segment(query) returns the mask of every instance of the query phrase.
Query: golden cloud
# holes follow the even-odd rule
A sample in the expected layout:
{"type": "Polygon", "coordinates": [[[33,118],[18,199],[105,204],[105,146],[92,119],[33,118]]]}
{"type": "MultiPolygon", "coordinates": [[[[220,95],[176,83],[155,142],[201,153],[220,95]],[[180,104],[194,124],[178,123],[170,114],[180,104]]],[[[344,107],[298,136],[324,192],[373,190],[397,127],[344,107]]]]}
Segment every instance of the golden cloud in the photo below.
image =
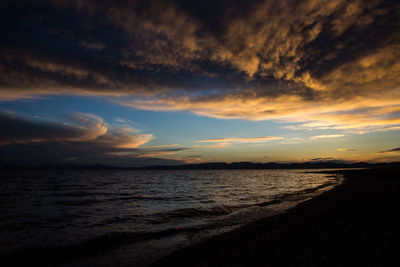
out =
{"type": "Polygon", "coordinates": [[[396,114],[400,109],[400,90],[391,94],[377,95],[373,98],[360,96],[356,96],[351,99],[340,101],[327,99],[319,101],[310,101],[298,96],[282,96],[274,98],[262,97],[242,97],[239,95],[227,95],[224,97],[198,100],[185,97],[180,98],[154,99],[119,101],[119,103],[137,108],[148,110],[172,111],[187,110],[199,115],[219,118],[232,119],[265,120],[269,119],[288,122],[306,122],[296,126],[290,126],[294,129],[343,129],[341,130],[360,129],[375,130],[387,128],[396,129],[395,127],[400,124],[400,117],[388,117],[387,114],[396,114]]]}
{"type": "Polygon", "coordinates": [[[269,136],[265,137],[257,137],[237,138],[220,138],[204,140],[200,140],[199,142],[212,143],[228,143],[232,142],[239,143],[257,143],[266,142],[274,140],[279,140],[283,138],[279,137],[274,137],[269,136]]]}
{"type": "MultiPolygon", "coordinates": [[[[364,131],[394,129],[400,126],[400,35],[391,20],[398,21],[399,4],[394,4],[390,9],[379,1],[307,0],[294,3],[290,0],[274,1],[260,1],[246,7],[242,14],[239,6],[229,5],[218,11],[216,22],[204,20],[180,4],[162,1],[135,1],[118,5],[110,3],[86,0],[69,1],[53,0],[56,10],[73,11],[83,29],[90,28],[85,18],[96,19],[101,13],[101,25],[112,28],[115,33],[123,32],[119,35],[122,45],[102,36],[90,36],[87,41],[83,32],[77,37],[69,37],[68,42],[76,41],[76,46],[95,53],[95,57],[85,62],[78,55],[75,59],[62,51],[55,55],[32,51],[21,51],[5,53],[0,69],[0,97],[3,101],[57,94],[92,95],[109,97],[121,104],[147,110],[174,111],[189,111],[199,115],[226,119],[271,120],[300,123],[291,129],[338,129],[348,131],[364,131]],[[112,58],[107,52],[108,46],[112,48],[112,58]],[[198,82],[205,80],[201,87],[198,82]]],[[[61,24],[59,29],[45,29],[61,42],[66,38],[61,24]]],[[[145,143],[150,137],[144,136],[139,140],[126,141],[125,147],[145,143]]]]}

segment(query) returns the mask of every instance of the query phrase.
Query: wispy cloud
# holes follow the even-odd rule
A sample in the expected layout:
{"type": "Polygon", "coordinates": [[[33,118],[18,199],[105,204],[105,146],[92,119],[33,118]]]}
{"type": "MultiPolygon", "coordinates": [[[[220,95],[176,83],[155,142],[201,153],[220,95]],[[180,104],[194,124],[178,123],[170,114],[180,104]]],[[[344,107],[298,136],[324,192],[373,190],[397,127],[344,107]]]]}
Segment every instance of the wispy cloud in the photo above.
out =
{"type": "Polygon", "coordinates": [[[381,151],[378,153],[396,153],[400,152],[400,147],[398,148],[396,148],[388,150],[381,151]]]}
{"type": "Polygon", "coordinates": [[[169,144],[165,145],[159,145],[149,146],[147,145],[141,146],[141,148],[150,149],[168,148],[173,147],[178,147],[181,145],[177,144],[169,144]]]}
{"type": "Polygon", "coordinates": [[[298,137],[285,137],[287,138],[283,138],[280,143],[283,144],[297,144],[303,141],[305,139],[298,137]]]}
{"type": "Polygon", "coordinates": [[[314,158],[310,160],[312,161],[325,161],[336,160],[334,158],[330,157],[317,157],[319,158],[314,158]]]}
{"type": "Polygon", "coordinates": [[[395,127],[391,127],[379,129],[379,131],[400,131],[400,126],[393,126],[395,127]]]}
{"type": "Polygon", "coordinates": [[[344,137],[345,135],[340,134],[337,134],[333,135],[319,135],[310,137],[311,140],[323,139],[330,138],[335,138],[344,137]]]}
{"type": "Polygon", "coordinates": [[[213,143],[232,143],[230,142],[237,143],[259,143],[266,142],[274,140],[279,140],[283,138],[281,137],[277,137],[268,136],[264,137],[257,137],[237,138],[219,138],[213,139],[201,140],[198,142],[213,143]]]}
{"type": "Polygon", "coordinates": [[[217,142],[213,144],[203,145],[193,145],[189,148],[194,149],[199,149],[216,148],[224,148],[232,145],[230,144],[232,143],[226,142],[217,142]]]}
{"type": "Polygon", "coordinates": [[[174,155],[177,153],[175,152],[167,152],[162,151],[158,152],[153,152],[143,153],[136,156],[140,158],[147,157],[156,157],[170,155],[174,155]]]}
{"type": "Polygon", "coordinates": [[[352,152],[357,150],[354,149],[342,148],[338,148],[337,151],[344,152],[352,152]]]}

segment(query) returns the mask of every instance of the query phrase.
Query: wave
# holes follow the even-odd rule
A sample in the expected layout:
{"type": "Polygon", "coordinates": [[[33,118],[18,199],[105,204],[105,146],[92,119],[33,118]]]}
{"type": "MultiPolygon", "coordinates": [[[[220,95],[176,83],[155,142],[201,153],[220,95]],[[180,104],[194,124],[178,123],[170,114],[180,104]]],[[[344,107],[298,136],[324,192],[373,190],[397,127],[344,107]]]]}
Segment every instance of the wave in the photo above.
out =
{"type": "Polygon", "coordinates": [[[29,265],[51,266],[56,263],[72,261],[94,255],[97,255],[116,247],[142,241],[164,238],[176,234],[188,232],[196,232],[211,228],[213,229],[217,226],[198,226],[182,228],[173,228],[155,232],[116,232],[88,239],[78,243],[68,245],[47,247],[29,247],[5,253],[1,253],[0,256],[3,262],[10,263],[11,266],[21,266],[29,263],[29,265]]]}
{"type": "Polygon", "coordinates": [[[163,200],[172,200],[183,199],[179,197],[170,198],[166,197],[144,196],[135,196],[129,195],[131,196],[126,196],[116,197],[108,199],[108,201],[112,201],[129,200],[156,200],[154,201],[163,200]]]}
{"type": "Polygon", "coordinates": [[[65,206],[82,206],[94,204],[100,203],[105,201],[106,200],[90,199],[85,199],[83,200],[64,200],[55,202],[55,204],[65,206]]]}
{"type": "MultiPolygon", "coordinates": [[[[198,191],[186,191],[179,196],[173,196],[170,190],[162,195],[141,190],[135,193],[134,188],[130,190],[107,190],[103,188],[97,188],[70,187],[66,190],[58,190],[43,188],[40,192],[50,199],[41,198],[30,206],[34,208],[39,205],[56,205],[62,212],[54,215],[62,216],[55,221],[49,220],[42,221],[42,216],[36,221],[24,221],[24,223],[19,223],[12,220],[7,225],[3,225],[1,230],[20,232],[33,229],[32,233],[55,233],[61,236],[66,232],[71,231],[74,235],[69,239],[79,243],[61,246],[58,239],[53,240],[49,234],[45,238],[54,243],[56,247],[32,247],[6,254],[7,259],[13,261],[25,260],[29,263],[37,261],[41,265],[65,261],[93,254],[101,253],[115,246],[154,239],[167,237],[182,233],[209,230],[218,230],[230,225],[235,226],[247,222],[268,212],[268,209],[259,208],[284,202],[297,201],[313,196],[313,192],[338,184],[330,178],[330,181],[316,187],[292,192],[292,185],[271,183],[271,187],[265,187],[261,193],[251,194],[244,190],[220,190],[222,203],[217,200],[209,199],[208,195],[194,194],[198,191]],[[114,231],[118,229],[125,232],[110,233],[103,236],[96,237],[80,242],[78,236],[82,228],[99,226],[101,231],[114,231]],[[128,232],[133,229],[144,229],[157,232],[128,232]],[[272,198],[270,194],[275,194],[281,191],[289,192],[272,198]],[[192,227],[188,224],[202,224],[199,226],[192,227]],[[182,228],[165,229],[169,227],[178,227],[182,228]],[[176,210],[165,210],[172,207],[176,210]],[[240,198],[243,191],[244,199],[240,198]],[[102,203],[100,208],[96,203],[102,203]],[[102,214],[109,210],[113,212],[102,214]],[[65,227],[60,230],[55,227],[65,227]],[[148,207],[155,207],[152,209],[145,209],[148,207]],[[140,213],[135,215],[127,213],[140,213]],[[227,202],[231,205],[223,205],[227,202]],[[80,218],[88,218],[89,215],[90,220],[80,218]],[[193,192],[193,196],[188,195],[193,192]],[[165,230],[158,231],[161,228],[165,230]]],[[[13,234],[15,244],[23,245],[25,240],[13,234]]],[[[33,215],[42,215],[43,207],[31,210],[33,215]]],[[[6,247],[0,254],[12,250],[12,247],[6,247]]],[[[37,240],[45,239],[39,236],[37,240]]],[[[32,219],[37,218],[31,215],[32,219]]]]}
{"type": "Polygon", "coordinates": [[[128,216],[117,216],[106,219],[103,220],[97,223],[94,223],[90,226],[95,227],[107,225],[120,223],[124,223],[140,219],[144,221],[144,215],[130,215],[128,216]]]}
{"type": "Polygon", "coordinates": [[[309,197],[308,194],[316,192],[324,188],[332,186],[337,185],[337,182],[327,182],[323,184],[315,187],[302,190],[298,191],[294,193],[287,193],[279,196],[269,201],[264,202],[256,204],[259,206],[262,207],[270,205],[278,204],[287,201],[297,201],[305,199],[309,197]]]}
{"type": "Polygon", "coordinates": [[[100,196],[98,197],[105,196],[103,197],[113,196],[102,200],[95,199],[97,200],[64,200],[55,202],[55,204],[68,205],[79,205],[90,204],[91,202],[114,201],[138,201],[142,200],[151,201],[186,201],[194,197],[191,196],[186,196],[182,197],[178,196],[168,197],[164,197],[136,195],[119,193],[118,194],[112,193],[91,193],[83,191],[79,192],[74,192],[55,195],[48,195],[50,196],[65,197],[69,198],[88,197],[95,197],[100,196]],[[88,203],[84,202],[87,201],[88,203]]]}
{"type": "Polygon", "coordinates": [[[203,218],[219,216],[220,215],[227,215],[237,210],[243,206],[215,206],[217,207],[207,208],[187,208],[174,210],[170,212],[163,213],[159,213],[154,215],[155,216],[161,217],[165,219],[176,218],[188,218],[203,217],[203,218]]]}

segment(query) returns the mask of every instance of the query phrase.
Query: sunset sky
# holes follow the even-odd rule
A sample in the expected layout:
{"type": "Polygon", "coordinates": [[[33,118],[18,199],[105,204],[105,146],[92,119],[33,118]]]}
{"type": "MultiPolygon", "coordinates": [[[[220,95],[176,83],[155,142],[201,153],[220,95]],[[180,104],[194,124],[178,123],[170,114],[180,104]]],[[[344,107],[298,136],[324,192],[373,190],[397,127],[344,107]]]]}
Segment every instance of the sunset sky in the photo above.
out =
{"type": "Polygon", "coordinates": [[[212,161],[295,162],[329,160],[383,162],[400,161],[400,1],[329,0],[221,1],[212,0],[138,1],[62,0],[44,1],[23,1],[13,0],[0,2],[0,162],[31,165],[53,162],[72,164],[102,164],[120,166],[137,166],[208,162],[212,161]]]}

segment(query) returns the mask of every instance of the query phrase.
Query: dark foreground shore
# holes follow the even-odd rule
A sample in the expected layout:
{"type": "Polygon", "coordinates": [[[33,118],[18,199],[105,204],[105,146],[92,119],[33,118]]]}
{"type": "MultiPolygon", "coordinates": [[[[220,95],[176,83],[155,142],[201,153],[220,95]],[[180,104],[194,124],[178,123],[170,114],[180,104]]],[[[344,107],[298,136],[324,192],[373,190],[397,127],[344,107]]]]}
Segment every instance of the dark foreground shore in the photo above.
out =
{"type": "Polygon", "coordinates": [[[400,218],[399,214],[400,169],[389,169],[348,170],[331,172],[344,174],[346,179],[343,184],[283,214],[252,223],[238,230],[215,237],[206,242],[182,249],[156,262],[153,266],[300,266],[316,265],[321,266],[383,266],[400,266],[400,218]]]}

